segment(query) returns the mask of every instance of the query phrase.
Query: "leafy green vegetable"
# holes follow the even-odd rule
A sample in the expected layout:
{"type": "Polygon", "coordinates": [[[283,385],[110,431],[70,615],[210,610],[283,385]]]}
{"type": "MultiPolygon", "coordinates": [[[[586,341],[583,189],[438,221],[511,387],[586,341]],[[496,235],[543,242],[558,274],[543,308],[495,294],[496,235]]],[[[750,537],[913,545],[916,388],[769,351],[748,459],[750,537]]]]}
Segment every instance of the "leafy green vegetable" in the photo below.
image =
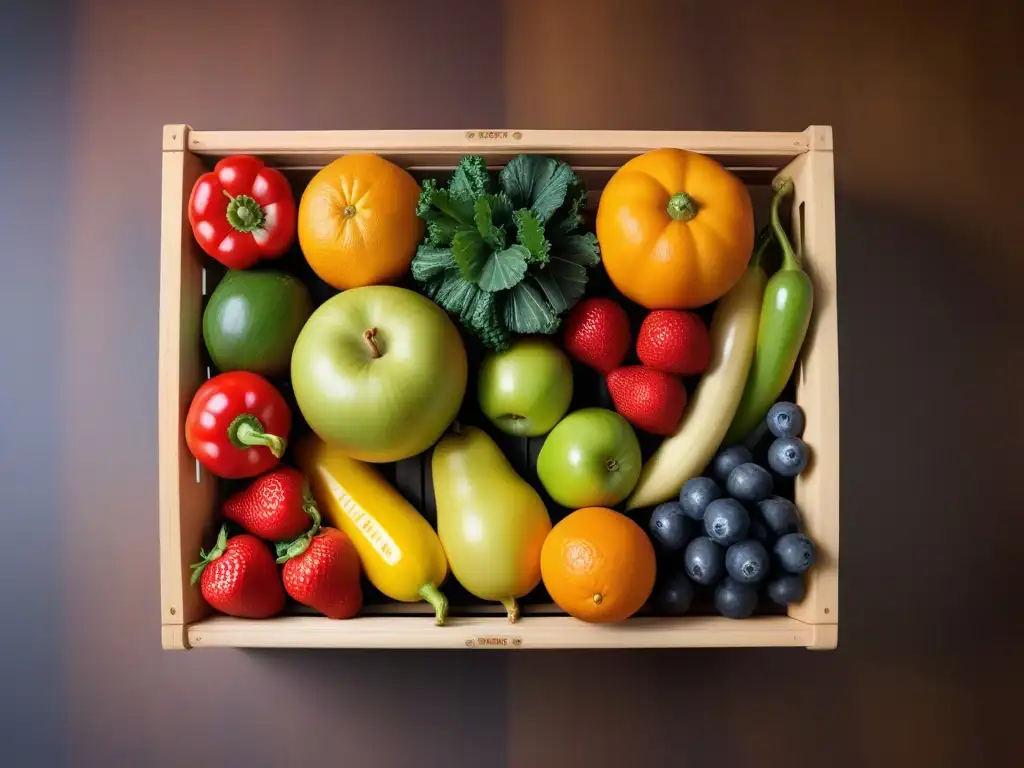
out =
{"type": "Polygon", "coordinates": [[[529,254],[528,260],[532,263],[546,264],[549,258],[550,244],[545,238],[543,225],[537,217],[528,209],[518,209],[513,215],[517,233],[517,241],[526,248],[529,254]]]}
{"type": "Polygon", "coordinates": [[[446,188],[438,186],[437,179],[425,179],[415,213],[426,222],[426,236],[412,261],[412,274],[426,295],[454,316],[488,348],[500,350],[508,347],[513,334],[554,333],[560,325],[561,316],[585,294],[589,269],[600,264],[600,253],[595,234],[581,231],[587,188],[566,163],[540,155],[517,155],[499,172],[496,185],[481,156],[463,156],[446,188]]]}
{"type": "Polygon", "coordinates": [[[521,245],[513,245],[508,248],[494,253],[484,267],[478,283],[483,290],[490,292],[502,291],[513,287],[522,280],[527,271],[527,260],[529,253],[526,248],[521,245]]]}

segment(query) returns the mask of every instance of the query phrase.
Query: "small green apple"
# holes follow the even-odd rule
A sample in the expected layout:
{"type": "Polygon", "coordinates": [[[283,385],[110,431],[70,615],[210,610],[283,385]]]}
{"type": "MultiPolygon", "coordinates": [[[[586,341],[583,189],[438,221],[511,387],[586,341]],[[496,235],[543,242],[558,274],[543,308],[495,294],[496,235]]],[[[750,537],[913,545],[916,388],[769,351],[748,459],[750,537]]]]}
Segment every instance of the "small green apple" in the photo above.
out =
{"type": "Polygon", "coordinates": [[[291,374],[294,396],[303,417],[322,440],[340,447],[350,456],[365,462],[393,462],[419,454],[435,443],[456,415],[464,395],[468,375],[467,356],[460,334],[448,315],[438,305],[414,291],[394,286],[376,285],[349,289],[332,297],[315,310],[296,339],[291,358],[291,374]]]}
{"type": "Polygon", "coordinates": [[[567,356],[550,340],[540,337],[523,337],[513,342],[506,351],[486,355],[479,368],[478,381],[478,399],[482,412],[496,426],[507,434],[526,437],[540,436],[550,431],[565,414],[569,407],[573,392],[573,377],[571,364],[567,356]]]}
{"type": "Polygon", "coordinates": [[[637,483],[642,465],[640,446],[632,427],[621,414],[602,408],[585,408],[567,415],[547,436],[537,459],[538,477],[551,498],[560,505],[573,509],[594,506],[611,507],[626,498],[637,483]]]}

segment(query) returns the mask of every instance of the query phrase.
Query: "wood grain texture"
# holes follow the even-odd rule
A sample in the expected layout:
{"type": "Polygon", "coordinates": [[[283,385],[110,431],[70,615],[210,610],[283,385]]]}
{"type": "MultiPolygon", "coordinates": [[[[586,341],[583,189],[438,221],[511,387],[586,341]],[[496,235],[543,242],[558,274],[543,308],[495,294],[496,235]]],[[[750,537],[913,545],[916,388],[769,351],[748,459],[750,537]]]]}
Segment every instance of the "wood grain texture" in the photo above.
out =
{"type": "MultiPolygon", "coordinates": [[[[191,232],[186,213],[189,196],[196,179],[206,170],[200,159],[185,150],[165,149],[162,155],[160,309],[158,409],[159,437],[161,615],[164,626],[193,623],[207,614],[209,609],[190,581],[190,571],[212,523],[217,487],[216,479],[204,468],[200,468],[185,444],[183,425],[193,394],[206,377],[201,352],[204,267],[200,251],[191,232]]],[[[165,147],[168,139],[184,145],[185,126],[174,126],[165,131],[165,147]]],[[[178,637],[181,633],[163,634],[163,638],[178,637]]]]}
{"type": "MultiPolygon", "coordinates": [[[[816,544],[818,559],[806,578],[807,593],[803,601],[790,607],[790,616],[812,624],[838,624],[840,529],[840,424],[839,293],[838,288],[834,188],[834,162],[832,149],[813,149],[796,159],[779,174],[793,178],[794,188],[791,231],[796,235],[794,245],[814,288],[814,303],[812,318],[795,372],[797,400],[805,412],[807,425],[803,438],[813,450],[813,460],[795,481],[795,500],[803,515],[807,534],[816,544]]],[[[821,135],[831,131],[809,129],[821,135]]],[[[830,135],[822,142],[831,147],[830,135]]]]}
{"type": "MultiPolygon", "coordinates": [[[[499,166],[509,140],[522,152],[544,152],[556,145],[567,160],[595,155],[622,163],[640,153],[664,146],[713,148],[725,163],[744,157],[754,148],[770,156],[797,185],[794,238],[808,237],[806,259],[814,277],[821,310],[811,334],[797,395],[822,439],[813,443],[822,456],[796,490],[810,533],[821,533],[821,558],[809,580],[808,600],[790,607],[800,633],[762,631],[765,624],[750,622],[716,624],[696,631],[687,622],[643,620],[616,634],[568,619],[533,626],[541,633],[529,644],[545,648],[642,647],[737,645],[791,645],[795,639],[825,649],[808,624],[837,623],[839,463],[828,454],[838,448],[838,364],[835,259],[834,198],[831,170],[831,149],[809,149],[812,144],[831,148],[831,132],[828,126],[813,126],[798,134],[716,132],[550,131],[527,134],[499,130],[497,143],[474,146],[472,136],[433,131],[367,132],[219,132],[199,142],[192,137],[203,133],[190,129],[185,143],[227,155],[264,150],[302,166],[314,164],[321,152],[369,151],[419,168],[444,147],[433,142],[463,141],[467,146],[455,153],[474,151],[491,166],[499,166]],[[807,160],[811,154],[828,159],[827,165],[807,160]],[[794,145],[802,152],[792,159],[794,145]]],[[[288,647],[302,647],[301,628],[310,628],[309,646],[362,647],[451,647],[449,636],[426,633],[427,626],[417,618],[398,615],[382,622],[364,617],[316,630],[317,624],[287,622],[288,632],[263,624],[228,624],[217,645],[269,645],[275,637],[288,647]]],[[[177,567],[190,609],[186,623],[193,621],[197,591],[187,589],[191,560],[182,560],[179,553],[185,542],[197,547],[214,525],[215,511],[182,494],[180,515],[175,515],[172,496],[167,496],[161,540],[161,565],[167,580],[177,567]]],[[[184,189],[172,189],[181,157],[201,168],[193,152],[163,151],[172,172],[165,177],[164,207],[181,215],[186,241],[166,221],[163,259],[173,263],[165,269],[168,308],[180,297],[173,292],[176,278],[189,297],[190,272],[213,260],[197,258],[183,210],[175,201],[186,199],[195,178],[183,177],[184,189]]],[[[490,434],[518,474],[532,484],[544,500],[555,523],[569,512],[555,505],[537,480],[536,459],[543,441],[501,434],[478,410],[475,372],[470,378],[457,421],[479,427],[490,434]]],[[[179,354],[182,370],[195,373],[201,348],[199,328],[201,309],[197,302],[182,301],[180,315],[165,310],[161,325],[166,333],[177,324],[182,334],[177,342],[162,337],[161,358],[171,361],[179,354]]],[[[433,520],[437,503],[423,481],[431,470],[429,451],[406,460],[376,466],[382,477],[433,520]]],[[[607,406],[604,383],[575,363],[572,410],[588,406],[607,406]]],[[[172,431],[175,418],[180,419],[180,404],[161,410],[161,450],[170,457],[180,457],[180,435],[172,431]]],[[[475,599],[453,578],[444,587],[455,613],[471,613],[475,599]]],[[[182,403],[188,403],[197,385],[188,375],[161,382],[168,388],[176,386],[182,403]]],[[[477,371],[486,350],[463,333],[472,372],[477,371]]],[[[308,267],[298,255],[278,262],[278,268],[295,271],[308,279],[308,267]]],[[[617,294],[598,273],[587,284],[590,295],[617,294]]],[[[178,487],[195,494],[191,467],[179,462],[178,487]]],[[[519,601],[525,607],[550,601],[541,584],[519,601]]],[[[301,197],[308,175],[289,171],[293,192],[301,197]]],[[[640,434],[645,459],[658,441],[640,434]]],[[[639,322],[645,311],[620,299],[639,322]]],[[[369,604],[381,598],[368,582],[369,604]]],[[[209,477],[204,475],[205,493],[213,493],[209,477]]],[[[179,129],[168,127],[164,137],[176,137],[179,129]]],[[[314,280],[314,295],[328,294],[314,280]]],[[[293,442],[304,425],[293,424],[293,442]]],[[[161,376],[175,367],[169,363],[161,369],[161,376]]],[[[642,510],[631,514],[642,524],[642,510]]]]}
{"type": "Polygon", "coordinates": [[[511,626],[505,617],[483,618],[453,618],[443,627],[435,627],[430,617],[363,617],[356,620],[336,621],[320,616],[291,616],[265,621],[216,616],[188,626],[188,637],[191,647],[340,648],[369,648],[403,650],[412,648],[514,650],[658,648],[747,647],[807,647],[818,642],[815,626],[782,616],[766,616],[742,622],[718,617],[686,617],[678,619],[638,618],[607,626],[591,625],[563,616],[525,618],[511,626]]]}

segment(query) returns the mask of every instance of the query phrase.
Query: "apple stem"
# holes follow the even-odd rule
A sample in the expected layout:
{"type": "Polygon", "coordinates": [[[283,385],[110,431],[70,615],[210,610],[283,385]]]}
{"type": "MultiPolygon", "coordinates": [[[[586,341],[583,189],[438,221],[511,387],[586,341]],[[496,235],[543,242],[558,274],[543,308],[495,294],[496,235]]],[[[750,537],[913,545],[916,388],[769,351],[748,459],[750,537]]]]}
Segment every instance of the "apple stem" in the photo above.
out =
{"type": "Polygon", "coordinates": [[[381,351],[376,341],[377,328],[370,328],[364,332],[363,337],[369,346],[371,351],[371,357],[377,359],[382,356],[381,351]]]}

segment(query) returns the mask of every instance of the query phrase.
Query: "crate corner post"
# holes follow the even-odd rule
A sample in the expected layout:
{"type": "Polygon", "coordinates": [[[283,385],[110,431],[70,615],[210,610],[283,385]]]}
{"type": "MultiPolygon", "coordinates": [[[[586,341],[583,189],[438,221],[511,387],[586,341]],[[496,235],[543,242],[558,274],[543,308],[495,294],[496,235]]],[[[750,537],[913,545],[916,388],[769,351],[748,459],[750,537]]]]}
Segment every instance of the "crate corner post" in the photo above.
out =
{"type": "Polygon", "coordinates": [[[779,175],[792,178],[795,190],[792,203],[791,228],[795,248],[814,287],[814,309],[796,370],[797,401],[806,413],[805,440],[812,451],[812,460],[807,470],[797,478],[795,500],[803,515],[807,533],[818,547],[819,562],[807,574],[807,595],[801,603],[790,606],[789,616],[815,627],[815,640],[811,648],[834,649],[838,623],[840,459],[838,300],[833,150],[831,126],[811,126],[807,130],[809,148],[780,171],[779,175]]]}
{"type": "Polygon", "coordinates": [[[187,648],[186,625],[201,618],[207,611],[196,589],[189,583],[190,565],[198,554],[216,494],[216,485],[208,473],[200,472],[185,443],[183,425],[189,402],[205,375],[201,359],[201,328],[203,264],[188,221],[187,206],[193,184],[205,170],[202,162],[187,149],[188,126],[174,125],[164,127],[162,157],[161,220],[158,362],[158,446],[160,574],[162,645],[166,648],[187,648]]]}

